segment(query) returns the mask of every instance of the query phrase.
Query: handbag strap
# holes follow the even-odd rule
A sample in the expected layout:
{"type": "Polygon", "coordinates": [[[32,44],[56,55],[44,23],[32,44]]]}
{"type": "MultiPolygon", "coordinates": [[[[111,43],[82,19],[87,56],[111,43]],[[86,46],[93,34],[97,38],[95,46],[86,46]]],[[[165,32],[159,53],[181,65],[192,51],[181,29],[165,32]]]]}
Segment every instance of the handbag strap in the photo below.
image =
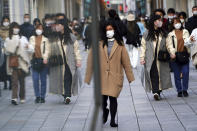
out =
{"type": "Polygon", "coordinates": [[[173,47],[175,48],[174,36],[172,36],[173,47]]]}

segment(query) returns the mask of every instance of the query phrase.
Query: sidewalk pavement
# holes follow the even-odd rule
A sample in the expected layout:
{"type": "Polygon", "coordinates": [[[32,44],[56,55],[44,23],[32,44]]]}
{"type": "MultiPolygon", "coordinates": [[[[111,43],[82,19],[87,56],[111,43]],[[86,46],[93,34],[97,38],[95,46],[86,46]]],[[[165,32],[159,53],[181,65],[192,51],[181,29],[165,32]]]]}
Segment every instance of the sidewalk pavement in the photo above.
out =
{"type": "MultiPolygon", "coordinates": [[[[132,87],[130,87],[126,79],[125,79],[123,91],[118,99],[118,110],[117,119],[119,126],[118,128],[111,128],[109,124],[110,118],[109,118],[107,123],[103,127],[103,131],[197,131],[197,71],[192,66],[190,72],[190,77],[189,92],[190,96],[187,98],[177,98],[177,93],[175,88],[167,90],[162,93],[162,101],[154,101],[152,94],[146,93],[143,88],[140,81],[140,65],[138,69],[134,69],[134,72],[136,80],[132,83],[132,87]]],[[[10,104],[11,92],[6,90],[6,91],[2,90],[2,96],[0,99],[0,131],[88,131],[91,121],[92,114],[94,105],[93,92],[92,85],[87,87],[80,88],[80,92],[78,96],[72,97],[72,102],[68,105],[63,104],[63,98],[59,96],[48,94],[47,95],[45,104],[35,104],[33,99],[35,99],[33,90],[31,76],[26,79],[26,104],[19,104],[18,106],[14,106],[10,104]]],[[[86,62],[87,52],[82,51],[83,65],[81,69],[82,75],[84,77],[86,62]]],[[[2,83],[0,83],[1,88],[3,88],[2,83]]],[[[83,51],[83,46],[81,46],[81,50],[83,51]]]]}

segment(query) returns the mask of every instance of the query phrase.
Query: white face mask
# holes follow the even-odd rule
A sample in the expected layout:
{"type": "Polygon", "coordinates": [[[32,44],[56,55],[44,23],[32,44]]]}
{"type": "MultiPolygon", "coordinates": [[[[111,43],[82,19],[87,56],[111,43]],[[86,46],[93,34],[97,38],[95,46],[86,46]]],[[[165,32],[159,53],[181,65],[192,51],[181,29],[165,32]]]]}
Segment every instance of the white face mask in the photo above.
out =
{"type": "Polygon", "coordinates": [[[110,30],[106,32],[107,39],[108,38],[110,39],[113,38],[114,34],[114,30],[110,30]]]}
{"type": "Polygon", "coordinates": [[[193,11],[193,15],[197,15],[197,11],[193,11]]]}
{"type": "Polygon", "coordinates": [[[61,25],[56,25],[56,31],[58,32],[60,32],[65,28],[61,25]]]}
{"type": "Polygon", "coordinates": [[[7,27],[7,25],[8,27],[10,23],[8,22],[3,22],[3,26],[7,27]]]}
{"type": "Polygon", "coordinates": [[[168,17],[171,21],[174,17],[175,16],[168,16],[168,17]]]}
{"type": "Polygon", "coordinates": [[[159,28],[161,28],[163,24],[163,22],[158,20],[155,22],[155,26],[159,28]]]}
{"type": "Polygon", "coordinates": [[[186,21],[184,19],[180,19],[181,23],[184,23],[186,21]]]}
{"type": "Polygon", "coordinates": [[[18,35],[20,30],[21,29],[15,28],[13,30],[13,34],[18,35]]]}
{"type": "Polygon", "coordinates": [[[182,25],[180,24],[182,23],[178,23],[174,25],[175,29],[177,29],[177,30],[181,28],[182,25]]]}
{"type": "Polygon", "coordinates": [[[28,23],[29,21],[30,23],[30,19],[28,18],[24,18],[24,22],[28,23]]]}
{"type": "Polygon", "coordinates": [[[39,35],[37,36],[42,35],[43,31],[39,29],[36,29],[36,34],[39,35]]]}

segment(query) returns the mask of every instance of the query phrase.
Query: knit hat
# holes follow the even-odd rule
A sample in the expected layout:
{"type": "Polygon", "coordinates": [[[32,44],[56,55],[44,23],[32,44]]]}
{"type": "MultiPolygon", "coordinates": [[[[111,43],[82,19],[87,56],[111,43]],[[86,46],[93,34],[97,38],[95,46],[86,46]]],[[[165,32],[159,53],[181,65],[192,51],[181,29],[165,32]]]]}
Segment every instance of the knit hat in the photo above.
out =
{"type": "Polygon", "coordinates": [[[135,21],[135,15],[133,14],[129,14],[127,17],[127,21],[135,21]]]}

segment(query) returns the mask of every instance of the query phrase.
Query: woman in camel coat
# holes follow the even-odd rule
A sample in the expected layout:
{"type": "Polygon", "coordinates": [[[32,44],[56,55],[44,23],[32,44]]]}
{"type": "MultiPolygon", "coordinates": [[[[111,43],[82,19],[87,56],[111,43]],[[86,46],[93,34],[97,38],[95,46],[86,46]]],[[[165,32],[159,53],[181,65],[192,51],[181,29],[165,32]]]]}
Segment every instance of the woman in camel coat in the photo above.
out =
{"type": "MultiPolygon", "coordinates": [[[[111,121],[110,125],[113,127],[117,127],[119,125],[115,123],[115,117],[117,110],[117,98],[122,90],[124,78],[123,69],[125,70],[126,75],[129,82],[130,84],[134,79],[134,78],[131,65],[129,56],[124,44],[123,43],[117,32],[116,27],[113,21],[108,21],[105,26],[104,29],[106,34],[104,38],[102,38],[102,40],[99,45],[100,62],[101,82],[101,90],[103,97],[103,123],[106,123],[109,112],[109,109],[107,109],[107,101],[109,96],[110,101],[110,105],[111,121]]],[[[90,50],[88,58],[86,74],[85,81],[85,83],[90,83],[93,71],[93,67],[92,54],[93,54],[92,50],[90,50]]]]}

